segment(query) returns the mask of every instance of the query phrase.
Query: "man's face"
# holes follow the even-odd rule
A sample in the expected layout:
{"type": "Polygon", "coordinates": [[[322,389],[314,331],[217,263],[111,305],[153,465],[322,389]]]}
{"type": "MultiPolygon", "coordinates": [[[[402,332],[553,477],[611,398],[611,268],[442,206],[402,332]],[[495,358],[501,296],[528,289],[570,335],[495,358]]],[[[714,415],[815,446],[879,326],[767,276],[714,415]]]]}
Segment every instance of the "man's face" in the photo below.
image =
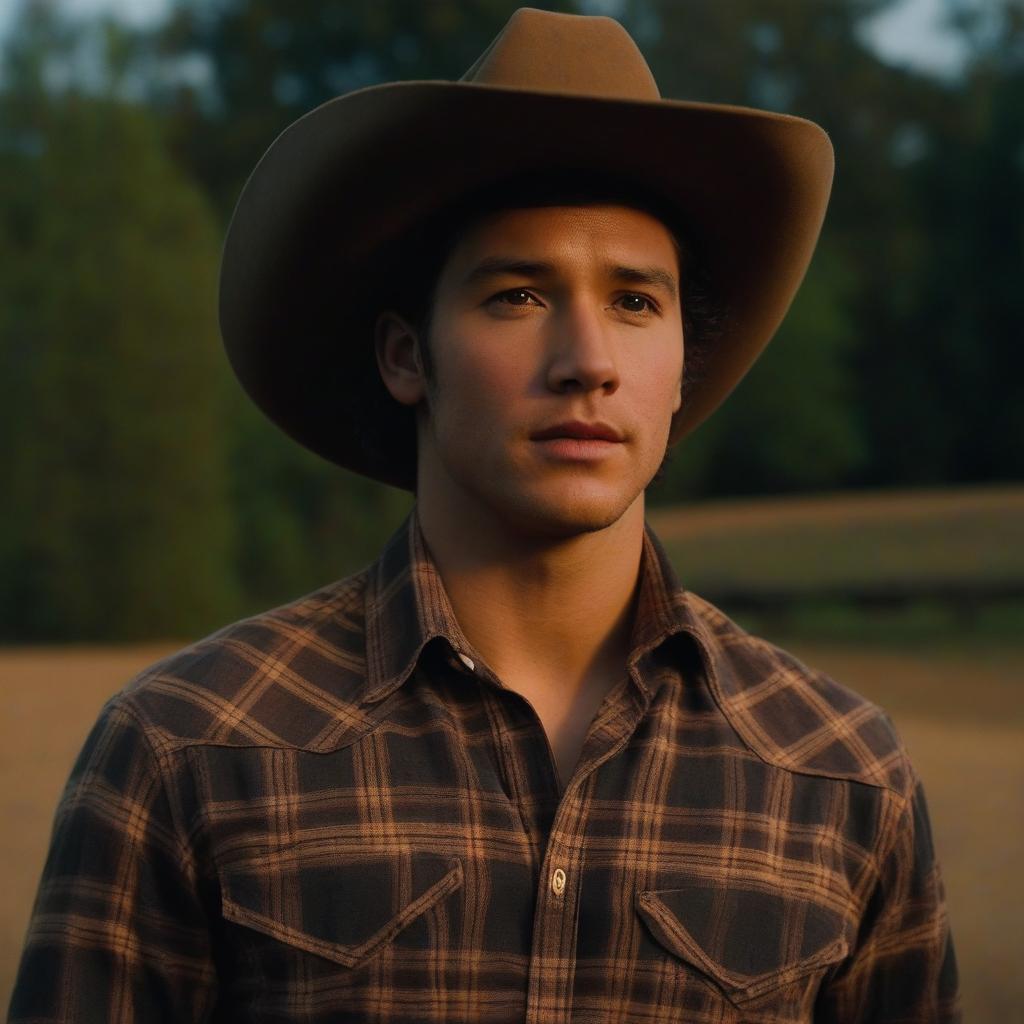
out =
{"type": "Polygon", "coordinates": [[[637,502],[664,459],[672,414],[679,409],[683,361],[683,335],[676,246],[666,226],[647,213],[617,204],[519,209],[494,214],[477,223],[455,245],[438,279],[429,341],[434,372],[419,430],[419,491],[421,498],[442,495],[449,507],[499,518],[514,532],[562,537],[609,527],[637,502]],[[615,440],[587,438],[588,429],[608,432],[615,440]]]}

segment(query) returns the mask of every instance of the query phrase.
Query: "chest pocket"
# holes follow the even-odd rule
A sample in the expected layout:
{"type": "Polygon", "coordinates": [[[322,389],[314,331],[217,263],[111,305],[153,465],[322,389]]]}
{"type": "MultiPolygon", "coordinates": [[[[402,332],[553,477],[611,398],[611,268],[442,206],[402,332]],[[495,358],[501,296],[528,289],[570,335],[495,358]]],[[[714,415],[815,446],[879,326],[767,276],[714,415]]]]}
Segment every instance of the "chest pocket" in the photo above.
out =
{"type": "Polygon", "coordinates": [[[438,854],[413,852],[365,856],[345,854],[342,859],[335,850],[310,846],[271,853],[230,865],[220,870],[222,916],[227,920],[292,947],[350,968],[360,967],[403,933],[416,945],[418,941],[409,927],[463,884],[462,860],[438,854]]]}
{"type": "Polygon", "coordinates": [[[843,959],[848,950],[843,917],[823,905],[772,889],[698,879],[680,888],[641,891],[637,896],[636,908],[654,937],[665,949],[696,970],[734,1005],[743,1007],[774,995],[803,1002],[810,982],[829,965],[843,959]]]}

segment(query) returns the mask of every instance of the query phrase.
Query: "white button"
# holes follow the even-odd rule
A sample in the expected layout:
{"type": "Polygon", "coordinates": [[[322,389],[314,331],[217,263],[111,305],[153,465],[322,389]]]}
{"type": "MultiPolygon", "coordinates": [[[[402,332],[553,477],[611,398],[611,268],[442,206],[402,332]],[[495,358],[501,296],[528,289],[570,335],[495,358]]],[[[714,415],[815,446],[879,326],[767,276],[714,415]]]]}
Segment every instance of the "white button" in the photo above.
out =
{"type": "Polygon", "coordinates": [[[471,671],[475,671],[475,664],[473,660],[465,654],[459,651],[458,656],[465,666],[471,671]]]}
{"type": "Polygon", "coordinates": [[[554,870],[551,879],[551,888],[555,895],[560,896],[563,894],[566,882],[566,875],[563,869],[558,868],[554,870]]]}

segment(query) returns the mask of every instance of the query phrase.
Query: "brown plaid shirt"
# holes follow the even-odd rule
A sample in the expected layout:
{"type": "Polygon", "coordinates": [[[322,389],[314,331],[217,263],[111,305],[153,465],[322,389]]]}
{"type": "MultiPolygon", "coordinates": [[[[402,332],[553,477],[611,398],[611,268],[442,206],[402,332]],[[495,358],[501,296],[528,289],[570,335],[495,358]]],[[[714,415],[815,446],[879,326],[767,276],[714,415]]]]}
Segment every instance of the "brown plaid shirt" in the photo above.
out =
{"type": "Polygon", "coordinates": [[[927,1022],[956,1020],[956,972],[922,790],[889,721],[879,709],[732,623],[718,610],[680,587],[656,537],[645,536],[629,673],[609,693],[593,721],[574,775],[562,794],[544,729],[528,702],[499,682],[462,634],[413,515],[368,570],[281,608],[233,625],[153,666],[107,704],[85,745],[61,802],[12,1004],[13,1021],[480,1022],[927,1022]]]}

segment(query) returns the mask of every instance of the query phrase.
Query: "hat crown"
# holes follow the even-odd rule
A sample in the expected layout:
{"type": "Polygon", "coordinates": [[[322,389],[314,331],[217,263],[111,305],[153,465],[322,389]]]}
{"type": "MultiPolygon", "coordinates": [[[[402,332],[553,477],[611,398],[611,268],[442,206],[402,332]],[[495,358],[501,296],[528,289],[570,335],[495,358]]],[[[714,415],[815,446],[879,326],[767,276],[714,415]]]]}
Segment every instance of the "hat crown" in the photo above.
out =
{"type": "Polygon", "coordinates": [[[496,38],[459,81],[470,83],[517,89],[605,98],[649,101],[661,99],[658,86],[642,54],[623,26],[610,17],[563,14],[521,7],[512,16],[496,38]]]}

